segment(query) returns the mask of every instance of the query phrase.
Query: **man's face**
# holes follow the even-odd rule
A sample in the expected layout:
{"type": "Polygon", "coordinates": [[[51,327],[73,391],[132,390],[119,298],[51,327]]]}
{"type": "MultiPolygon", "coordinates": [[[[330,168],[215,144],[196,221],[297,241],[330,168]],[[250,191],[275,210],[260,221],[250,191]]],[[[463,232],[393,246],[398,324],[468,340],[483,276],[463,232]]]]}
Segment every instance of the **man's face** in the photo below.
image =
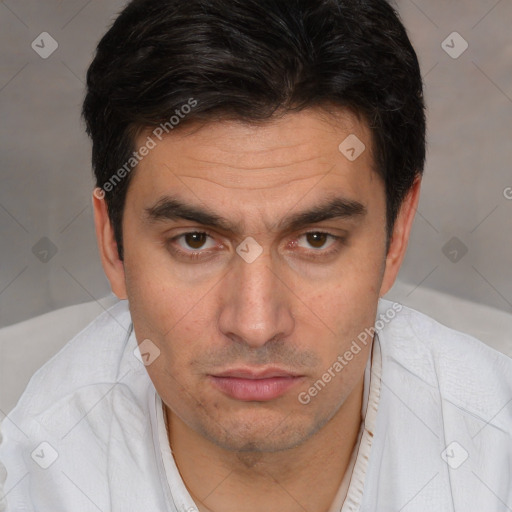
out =
{"type": "MultiPolygon", "coordinates": [[[[385,187],[373,169],[369,129],[347,112],[338,121],[314,111],[302,111],[258,127],[235,122],[211,123],[199,128],[176,130],[158,143],[140,163],[128,190],[123,220],[125,283],[137,341],[150,340],[161,354],[146,368],[159,394],[174,418],[220,447],[230,450],[278,451],[301,444],[339,413],[341,406],[360,383],[371,346],[367,345],[305,405],[299,398],[346,352],[363,329],[373,326],[385,268],[386,218],[385,187]],[[207,219],[173,217],[175,203],[164,205],[171,198],[189,207],[216,215],[222,222],[212,226],[207,219]],[[366,145],[366,150],[352,162],[337,147],[352,133],[366,145]],[[318,210],[337,199],[339,204],[316,222],[301,223],[298,214],[318,210]],[[266,380],[254,379],[265,369],[289,375],[266,380]],[[253,371],[251,380],[241,370],[253,371]]],[[[145,142],[150,131],[137,140],[137,148],[145,142]]]]}

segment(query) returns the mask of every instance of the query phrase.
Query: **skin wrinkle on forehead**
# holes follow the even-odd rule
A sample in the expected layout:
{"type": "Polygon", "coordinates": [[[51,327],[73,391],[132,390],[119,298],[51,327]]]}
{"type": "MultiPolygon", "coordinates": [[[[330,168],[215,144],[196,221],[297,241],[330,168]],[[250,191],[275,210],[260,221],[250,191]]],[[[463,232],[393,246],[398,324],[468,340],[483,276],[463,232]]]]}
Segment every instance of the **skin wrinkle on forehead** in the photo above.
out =
{"type": "MultiPolygon", "coordinates": [[[[245,176],[241,178],[234,173],[230,174],[226,173],[224,177],[228,184],[223,184],[211,178],[203,176],[198,176],[184,175],[173,173],[178,179],[187,178],[190,180],[196,180],[208,182],[225,189],[244,191],[264,191],[286,186],[297,182],[307,180],[316,177],[321,180],[328,174],[333,173],[334,165],[326,172],[320,172],[307,177],[288,178],[287,173],[282,174],[283,180],[287,180],[278,186],[272,183],[266,185],[256,186],[248,186],[247,182],[250,178],[250,176],[245,176]],[[241,185],[239,187],[235,186],[239,184],[241,185]]],[[[279,173],[273,173],[279,179],[279,173]]]]}
{"type": "MultiPolygon", "coordinates": [[[[226,168],[230,168],[238,170],[255,171],[270,169],[268,166],[260,166],[260,167],[253,165],[245,167],[238,165],[232,165],[228,162],[195,158],[198,163],[210,165],[212,164],[217,165],[221,165],[226,168]]],[[[325,157],[325,154],[319,154],[306,159],[299,158],[280,165],[273,165],[271,170],[290,167],[297,165],[310,162],[325,157]]],[[[288,150],[295,147],[299,148],[303,146],[301,145],[286,147],[285,145],[274,150],[270,150],[257,152],[253,152],[257,157],[259,153],[267,156],[278,150],[286,149],[288,150]]],[[[232,157],[234,152],[228,151],[219,150],[219,151],[228,155],[232,157]]]]}
{"type": "MultiPolygon", "coordinates": [[[[316,131],[326,137],[338,136],[340,132],[348,134],[354,134],[365,143],[367,152],[370,156],[370,163],[374,172],[373,143],[373,135],[365,120],[357,118],[352,111],[344,108],[338,107],[331,112],[324,112],[318,109],[307,109],[301,113],[287,114],[280,118],[273,118],[262,124],[233,120],[221,120],[200,122],[196,121],[179,127],[176,131],[163,136],[163,141],[170,137],[183,141],[201,132],[202,146],[208,146],[213,153],[208,160],[194,152],[189,156],[199,163],[207,164],[206,169],[211,165],[220,165],[225,169],[229,169],[253,171],[274,170],[306,163],[316,160],[323,160],[327,163],[340,154],[337,145],[332,146],[328,152],[317,150],[317,146],[308,139],[299,143],[291,141],[281,141],[277,142],[266,134],[261,136],[262,128],[269,126],[285,126],[289,115],[312,114],[319,122],[316,127],[316,131]],[[230,140],[229,148],[225,149],[218,144],[219,140],[212,136],[208,136],[208,128],[213,126],[217,129],[224,130],[235,127],[241,135],[237,141],[230,140]],[[240,157],[246,159],[248,152],[257,160],[247,165],[242,165],[236,160],[240,157]],[[255,141],[267,146],[263,149],[252,148],[248,151],[246,140],[250,140],[253,145],[255,141]],[[275,154],[286,152],[285,163],[275,165],[275,154]],[[271,166],[259,165],[262,156],[273,161],[271,166]],[[307,154],[307,158],[302,158],[301,154],[307,154]],[[311,154],[311,146],[315,152],[311,154]],[[291,154],[290,149],[296,149],[291,154]]],[[[137,137],[139,141],[144,141],[146,137],[152,133],[148,127],[137,137]]],[[[295,125],[294,132],[305,132],[304,127],[295,125]]],[[[168,165],[165,161],[161,165],[168,165]]]]}

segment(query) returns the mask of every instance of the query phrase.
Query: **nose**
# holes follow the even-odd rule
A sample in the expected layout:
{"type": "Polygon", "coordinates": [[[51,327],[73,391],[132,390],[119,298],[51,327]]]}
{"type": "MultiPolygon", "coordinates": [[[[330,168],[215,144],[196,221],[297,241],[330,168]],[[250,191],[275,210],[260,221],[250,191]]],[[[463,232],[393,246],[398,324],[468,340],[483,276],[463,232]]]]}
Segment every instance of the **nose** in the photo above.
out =
{"type": "Polygon", "coordinates": [[[287,337],[294,329],[294,319],[290,308],[292,303],[292,294],[279,275],[278,270],[274,268],[270,257],[264,252],[254,261],[249,263],[240,258],[235,261],[232,271],[227,274],[222,291],[222,309],[219,320],[219,327],[222,333],[234,341],[243,342],[254,348],[262,346],[269,341],[287,337]]]}

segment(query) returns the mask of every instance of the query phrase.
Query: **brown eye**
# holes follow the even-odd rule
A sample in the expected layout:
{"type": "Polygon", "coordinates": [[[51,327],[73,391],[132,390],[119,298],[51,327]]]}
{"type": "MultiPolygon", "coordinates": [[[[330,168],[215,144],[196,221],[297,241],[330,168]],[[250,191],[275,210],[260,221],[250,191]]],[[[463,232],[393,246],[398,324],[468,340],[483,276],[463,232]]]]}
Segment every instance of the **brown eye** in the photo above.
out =
{"type": "Polygon", "coordinates": [[[316,248],[320,248],[324,246],[327,240],[327,239],[330,235],[326,233],[318,232],[319,233],[314,232],[306,233],[307,241],[312,247],[316,248]]]}
{"type": "Polygon", "coordinates": [[[195,232],[189,233],[183,235],[185,242],[190,248],[195,249],[200,249],[204,244],[208,236],[206,233],[195,232]]]}
{"type": "Polygon", "coordinates": [[[193,232],[187,232],[167,240],[166,246],[169,251],[178,258],[191,260],[206,260],[212,256],[214,251],[217,251],[223,249],[222,244],[216,244],[214,238],[206,232],[201,232],[195,231],[193,232]]]}
{"type": "Polygon", "coordinates": [[[345,239],[345,237],[336,236],[328,232],[316,231],[310,231],[302,234],[294,241],[293,246],[299,249],[299,253],[309,259],[324,259],[329,258],[335,255],[340,251],[345,239]]]}

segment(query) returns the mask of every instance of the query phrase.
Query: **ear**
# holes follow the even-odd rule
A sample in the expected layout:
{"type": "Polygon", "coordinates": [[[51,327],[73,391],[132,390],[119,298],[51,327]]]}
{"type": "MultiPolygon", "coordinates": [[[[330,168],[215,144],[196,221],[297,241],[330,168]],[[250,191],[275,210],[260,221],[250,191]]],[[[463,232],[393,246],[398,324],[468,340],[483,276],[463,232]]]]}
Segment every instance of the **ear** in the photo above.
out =
{"type": "Polygon", "coordinates": [[[101,189],[96,188],[93,193],[93,204],[95,227],[99,251],[104,271],[110,283],[113,293],[120,299],[127,299],[125,280],[124,264],[119,257],[117,243],[115,239],[114,232],[108,214],[107,205],[104,197],[104,193],[101,189]]]}
{"type": "Polygon", "coordinates": [[[389,250],[386,259],[384,275],[379,296],[382,297],[391,289],[395,281],[405,255],[412,226],[418,206],[420,194],[421,181],[421,177],[418,176],[415,181],[404,200],[402,204],[393,229],[389,250]]]}

